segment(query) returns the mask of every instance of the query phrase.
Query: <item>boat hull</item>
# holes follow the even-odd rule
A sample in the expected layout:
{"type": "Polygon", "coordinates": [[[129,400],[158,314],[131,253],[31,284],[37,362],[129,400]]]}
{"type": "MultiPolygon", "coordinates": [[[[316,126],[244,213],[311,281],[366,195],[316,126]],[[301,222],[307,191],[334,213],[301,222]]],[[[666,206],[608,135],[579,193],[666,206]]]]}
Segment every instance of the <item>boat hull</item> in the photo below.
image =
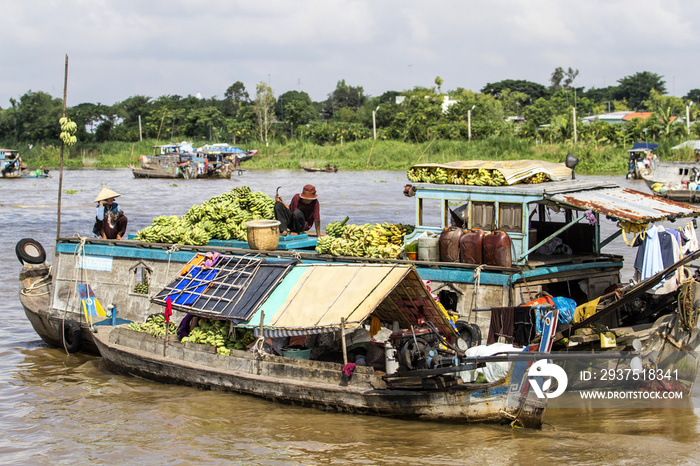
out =
{"type": "MultiPolygon", "coordinates": [[[[269,355],[260,358],[249,352],[235,351],[229,356],[216,354],[213,346],[167,340],[121,327],[100,326],[95,335],[95,341],[106,365],[116,372],[146,378],[154,381],[241,393],[290,404],[298,404],[332,411],[424,420],[460,423],[489,423],[506,424],[516,420],[522,426],[540,428],[547,402],[535,398],[534,394],[509,391],[513,375],[492,384],[473,384],[435,390],[405,390],[389,389],[371,367],[357,367],[345,386],[340,364],[295,359],[269,355]]],[[[521,387],[522,379],[515,385],[521,387]]]]}

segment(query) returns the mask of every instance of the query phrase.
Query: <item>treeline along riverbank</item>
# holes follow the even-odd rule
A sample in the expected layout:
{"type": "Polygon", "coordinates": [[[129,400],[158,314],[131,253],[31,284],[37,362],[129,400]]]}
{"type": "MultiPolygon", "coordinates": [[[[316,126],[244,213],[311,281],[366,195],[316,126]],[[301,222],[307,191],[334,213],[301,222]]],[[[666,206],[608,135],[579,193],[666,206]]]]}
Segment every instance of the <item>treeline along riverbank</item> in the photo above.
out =
{"type": "MultiPolygon", "coordinates": [[[[417,163],[440,163],[461,160],[513,160],[528,159],[563,162],[567,153],[572,153],[581,159],[577,171],[590,174],[626,174],[629,146],[596,145],[592,143],[564,144],[536,143],[509,136],[495,137],[470,142],[458,141],[434,140],[422,143],[412,143],[378,139],[368,139],[332,145],[319,145],[300,141],[242,146],[242,149],[258,149],[259,153],[251,160],[246,162],[243,168],[276,169],[290,169],[299,168],[300,164],[311,162],[336,164],[340,169],[363,170],[405,170],[417,163]]],[[[64,166],[68,168],[92,167],[97,168],[123,168],[136,163],[139,156],[153,154],[153,146],[168,143],[152,139],[133,143],[121,142],[79,143],[64,152],[64,166]]],[[[23,155],[23,161],[30,167],[58,168],[60,161],[60,146],[38,144],[23,155]]],[[[663,160],[691,160],[691,151],[671,151],[669,146],[662,144],[656,151],[663,160]]],[[[206,141],[194,142],[195,147],[205,145],[206,141]]]]}

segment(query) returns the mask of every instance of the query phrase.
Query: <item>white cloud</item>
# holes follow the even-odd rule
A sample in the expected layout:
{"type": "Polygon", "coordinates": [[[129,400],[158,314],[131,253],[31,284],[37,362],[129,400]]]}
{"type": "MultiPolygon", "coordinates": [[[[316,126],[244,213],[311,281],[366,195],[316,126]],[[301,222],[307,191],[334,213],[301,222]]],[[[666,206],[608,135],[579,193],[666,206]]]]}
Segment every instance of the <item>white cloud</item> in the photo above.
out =
{"type": "Polygon", "coordinates": [[[0,107],[7,108],[9,97],[17,98],[30,90],[47,92],[56,97],[62,96],[64,55],[69,54],[69,106],[85,102],[114,103],[135,95],[186,95],[221,96],[234,81],[243,81],[252,98],[257,83],[268,80],[278,95],[289,90],[307,91],[315,101],[325,99],[341,78],[373,95],[415,86],[433,87],[436,75],[444,80],[443,90],[462,88],[479,90],[488,83],[505,79],[524,79],[546,84],[552,71],[558,66],[580,69],[575,85],[601,88],[638,71],[652,71],[665,77],[668,91],[681,96],[700,85],[694,80],[699,71],[694,56],[700,40],[691,20],[700,13],[700,4],[684,0],[593,0],[575,3],[556,0],[495,0],[491,1],[455,0],[428,3],[414,0],[357,1],[299,0],[252,1],[218,0],[137,1],[133,0],[12,1],[0,0],[3,13],[0,17],[0,107]]]}

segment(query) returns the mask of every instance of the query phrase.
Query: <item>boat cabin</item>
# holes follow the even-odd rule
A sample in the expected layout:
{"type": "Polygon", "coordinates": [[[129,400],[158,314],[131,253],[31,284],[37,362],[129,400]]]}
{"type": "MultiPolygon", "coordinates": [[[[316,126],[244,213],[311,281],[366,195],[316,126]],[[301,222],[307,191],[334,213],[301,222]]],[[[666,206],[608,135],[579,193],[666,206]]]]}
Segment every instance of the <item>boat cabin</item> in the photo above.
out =
{"type": "Polygon", "coordinates": [[[4,149],[0,149],[0,172],[3,177],[11,175],[17,173],[18,175],[21,171],[21,160],[18,150],[4,149]]]}
{"type": "MultiPolygon", "coordinates": [[[[515,306],[532,301],[542,294],[567,297],[582,305],[619,285],[623,260],[622,256],[603,253],[605,246],[622,234],[623,230],[632,231],[658,221],[700,215],[699,209],[621,187],[613,182],[593,182],[574,179],[570,169],[567,175],[544,163],[537,173],[545,173],[540,179],[558,180],[529,183],[523,180],[533,180],[533,165],[527,169],[515,168],[517,164],[499,168],[504,175],[501,185],[451,184],[444,176],[436,179],[434,174],[423,177],[434,182],[414,182],[404,188],[404,193],[415,198],[415,232],[406,238],[406,244],[418,241],[418,270],[423,279],[432,281],[433,290],[454,293],[454,311],[487,329],[490,313],[475,314],[471,311],[504,306],[515,306]],[[446,257],[445,250],[469,230],[482,230],[485,238],[495,232],[507,235],[510,257],[507,265],[464,260],[463,250],[458,246],[456,255],[446,257]],[[439,244],[437,259],[421,260],[421,239],[428,237],[439,244]],[[606,218],[617,223],[614,233],[603,234],[601,224],[606,218]],[[526,175],[517,181],[516,170],[526,175]],[[446,239],[450,232],[456,233],[451,240],[446,239]]],[[[443,164],[444,170],[457,170],[455,165],[443,164]]],[[[417,179],[415,170],[408,178],[417,179]]]]}

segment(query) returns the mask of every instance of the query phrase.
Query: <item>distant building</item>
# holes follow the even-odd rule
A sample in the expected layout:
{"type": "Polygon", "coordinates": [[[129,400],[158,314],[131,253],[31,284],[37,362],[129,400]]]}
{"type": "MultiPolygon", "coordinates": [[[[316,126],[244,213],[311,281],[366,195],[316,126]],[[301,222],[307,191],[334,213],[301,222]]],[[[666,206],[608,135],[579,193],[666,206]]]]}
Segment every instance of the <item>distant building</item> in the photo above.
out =
{"type": "MultiPolygon", "coordinates": [[[[617,111],[619,112],[615,112],[589,116],[582,118],[582,122],[588,124],[594,121],[604,121],[610,124],[615,124],[626,123],[635,118],[646,120],[655,113],[651,112],[617,111]]],[[[673,116],[670,121],[675,121],[677,117],[673,116]]]]}

